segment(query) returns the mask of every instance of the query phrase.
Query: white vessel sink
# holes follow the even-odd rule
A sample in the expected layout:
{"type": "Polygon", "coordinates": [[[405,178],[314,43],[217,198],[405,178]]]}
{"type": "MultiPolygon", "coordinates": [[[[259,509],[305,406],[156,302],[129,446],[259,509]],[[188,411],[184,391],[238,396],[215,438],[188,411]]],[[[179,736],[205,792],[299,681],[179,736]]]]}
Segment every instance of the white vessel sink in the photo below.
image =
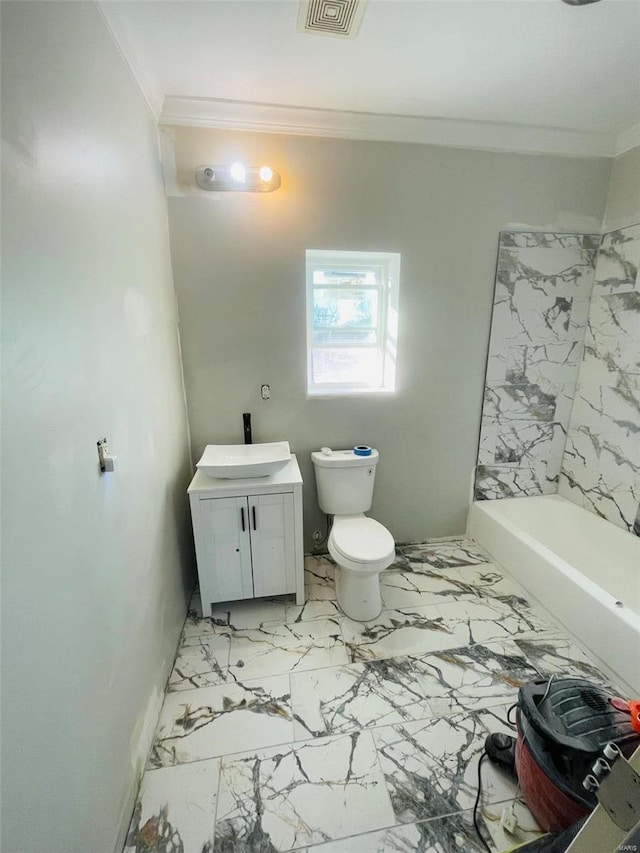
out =
{"type": "Polygon", "coordinates": [[[271,475],[285,466],[291,458],[289,443],[285,441],[268,443],[241,445],[207,445],[203,454],[196,467],[205,474],[212,477],[231,479],[236,479],[260,477],[271,475]]]}

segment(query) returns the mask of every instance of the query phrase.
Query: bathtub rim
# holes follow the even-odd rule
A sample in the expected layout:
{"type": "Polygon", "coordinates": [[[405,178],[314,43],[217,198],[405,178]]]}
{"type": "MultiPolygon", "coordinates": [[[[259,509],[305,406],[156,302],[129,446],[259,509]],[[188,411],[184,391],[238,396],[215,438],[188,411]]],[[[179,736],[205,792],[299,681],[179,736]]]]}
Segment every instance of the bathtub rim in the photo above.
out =
{"type": "MultiPolygon", "coordinates": [[[[559,569],[563,574],[576,583],[593,597],[609,607],[619,617],[640,634],[640,615],[620,598],[618,598],[598,584],[537,539],[524,528],[512,520],[503,515],[496,517],[485,504],[496,504],[500,501],[474,501],[470,509],[468,531],[469,538],[474,538],[470,535],[471,523],[471,514],[475,506],[480,513],[481,511],[513,533],[530,548],[559,569]],[[617,601],[622,601],[622,607],[616,604],[617,601]]],[[[570,501],[558,495],[535,496],[535,497],[554,498],[572,505],[570,501]]],[[[604,519],[594,516],[599,520],[612,526],[616,530],[620,529],[604,519]]],[[[577,510],[587,513],[588,511],[575,505],[577,510]]],[[[519,498],[505,499],[522,501],[527,498],[519,498]]]]}
{"type": "MultiPolygon", "coordinates": [[[[470,506],[466,536],[478,544],[499,567],[523,589],[531,600],[540,606],[557,630],[573,639],[578,648],[585,650],[607,676],[612,684],[624,689],[629,697],[640,696],[640,671],[636,649],[640,648],[640,617],[628,607],[620,608],[615,605],[616,599],[516,523],[502,515],[489,510],[497,501],[476,501],[470,506]],[[544,585],[549,582],[552,573],[558,573],[560,582],[559,595],[549,598],[544,585]],[[570,607],[577,590],[584,597],[577,607],[570,607]],[[597,624],[595,631],[588,628],[593,624],[597,624]]],[[[575,507],[582,513],[589,512],[583,508],[575,507]]],[[[560,500],[571,503],[561,496],[560,500]]],[[[514,498],[519,501],[526,498],[514,498]]]]}

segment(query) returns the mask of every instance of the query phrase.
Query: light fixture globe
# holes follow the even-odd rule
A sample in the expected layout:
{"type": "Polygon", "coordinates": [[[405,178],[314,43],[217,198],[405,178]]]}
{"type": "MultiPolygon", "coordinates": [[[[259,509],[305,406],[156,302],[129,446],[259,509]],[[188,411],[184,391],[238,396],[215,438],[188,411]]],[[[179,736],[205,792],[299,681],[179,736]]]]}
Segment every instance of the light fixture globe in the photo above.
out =
{"type": "Polygon", "coordinates": [[[245,182],[246,176],[246,171],[245,167],[242,163],[238,162],[234,162],[230,167],[229,172],[234,181],[241,183],[245,182]]]}

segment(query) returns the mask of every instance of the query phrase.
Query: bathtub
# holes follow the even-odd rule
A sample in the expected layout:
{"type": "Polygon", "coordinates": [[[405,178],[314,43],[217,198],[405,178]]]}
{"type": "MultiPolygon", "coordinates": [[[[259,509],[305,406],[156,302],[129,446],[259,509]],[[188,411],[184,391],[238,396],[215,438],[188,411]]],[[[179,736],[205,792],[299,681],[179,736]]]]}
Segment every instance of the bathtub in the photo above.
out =
{"type": "Polygon", "coordinates": [[[640,539],[557,495],[473,502],[469,515],[468,534],[504,568],[557,619],[640,696],[640,539]]]}

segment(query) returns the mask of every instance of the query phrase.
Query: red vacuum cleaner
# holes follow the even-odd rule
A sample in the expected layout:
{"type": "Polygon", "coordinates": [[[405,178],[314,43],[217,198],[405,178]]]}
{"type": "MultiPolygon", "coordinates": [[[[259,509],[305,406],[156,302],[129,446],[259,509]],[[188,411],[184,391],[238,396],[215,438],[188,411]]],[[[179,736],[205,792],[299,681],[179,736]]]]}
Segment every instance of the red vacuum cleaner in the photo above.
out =
{"type": "Polygon", "coordinates": [[[561,832],[592,811],[597,802],[595,794],[582,787],[584,779],[608,742],[614,742],[628,758],[640,743],[640,703],[626,701],[583,678],[553,678],[529,683],[519,689],[516,718],[517,736],[515,747],[515,767],[523,796],[530,810],[543,830],[550,832],[561,832]]]}

